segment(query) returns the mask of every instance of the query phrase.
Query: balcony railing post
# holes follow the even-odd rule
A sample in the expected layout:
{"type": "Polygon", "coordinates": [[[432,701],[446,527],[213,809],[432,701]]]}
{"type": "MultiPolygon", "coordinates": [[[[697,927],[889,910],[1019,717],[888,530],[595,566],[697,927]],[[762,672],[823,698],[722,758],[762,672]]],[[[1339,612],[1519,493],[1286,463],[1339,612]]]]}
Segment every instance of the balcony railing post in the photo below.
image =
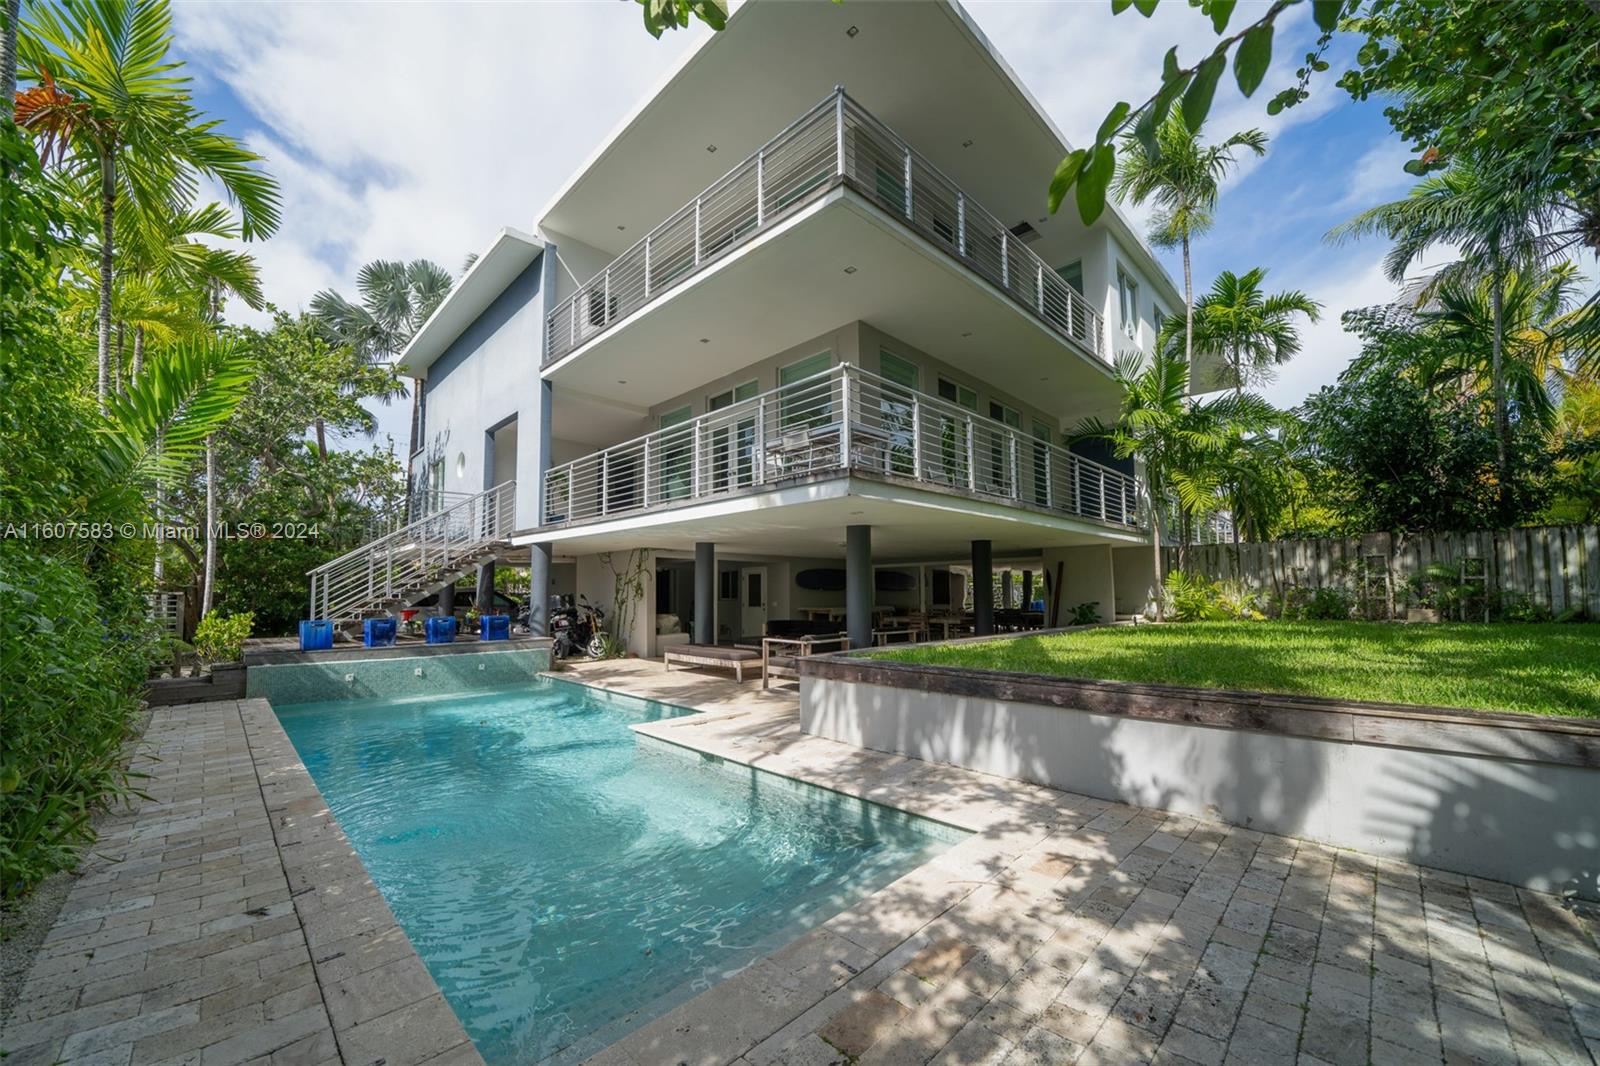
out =
{"type": "Polygon", "coordinates": [[[577,293],[568,302],[569,310],[569,329],[570,333],[569,344],[575,347],[576,341],[577,293]]]}
{"type": "Polygon", "coordinates": [[[757,229],[764,225],[765,217],[764,174],[764,148],[758,150],[756,161],[756,217],[757,229]]]}
{"type": "Polygon", "coordinates": [[[1016,500],[1021,500],[1019,438],[1016,433],[1008,434],[1009,463],[1010,467],[1010,490],[1009,495],[1016,500]]]}
{"type": "Polygon", "coordinates": [[[1082,501],[1081,474],[1081,463],[1075,456],[1072,460],[1072,512],[1087,517],[1086,511],[1082,501]]]}
{"type": "Polygon", "coordinates": [[[967,479],[969,491],[976,491],[975,436],[973,419],[970,414],[965,417],[965,444],[967,479]]]}
{"type": "Polygon", "coordinates": [[[609,513],[609,451],[603,451],[600,456],[600,505],[599,512],[603,515],[609,513]]]}
{"type": "Polygon", "coordinates": [[[608,265],[604,273],[603,284],[602,323],[610,324],[611,319],[610,279],[611,270],[608,265]]]}
{"type": "Polygon", "coordinates": [[[957,242],[959,254],[963,257],[967,255],[966,220],[966,201],[964,192],[957,191],[957,242]]]}
{"type": "Polygon", "coordinates": [[[849,468],[851,456],[851,425],[853,414],[850,392],[851,378],[849,364],[841,364],[840,370],[841,402],[840,448],[839,464],[840,468],[849,468]]]}
{"type": "Polygon", "coordinates": [[[757,398],[757,415],[755,429],[754,454],[752,458],[753,472],[753,480],[755,484],[762,484],[765,479],[765,471],[766,400],[765,395],[757,398]]]}
{"type": "Polygon", "coordinates": [[[911,149],[907,147],[904,154],[904,187],[905,191],[904,200],[905,215],[908,222],[913,221],[913,163],[911,149]]]}
{"type": "Polygon", "coordinates": [[[1036,265],[1036,295],[1038,310],[1042,317],[1045,313],[1044,276],[1044,267],[1042,261],[1036,265]]]}
{"type": "Polygon", "coordinates": [[[691,425],[692,438],[691,453],[692,468],[691,473],[691,498],[699,498],[702,493],[702,422],[697,418],[691,425]]]}
{"type": "Polygon", "coordinates": [[[1053,460],[1053,448],[1047,445],[1044,450],[1044,466],[1045,506],[1049,509],[1054,509],[1053,460]]]}
{"type": "Polygon", "coordinates": [[[1010,286],[1009,261],[1009,249],[1008,244],[1009,232],[1002,227],[1000,235],[1001,284],[1003,289],[1009,290],[1010,286]]]}
{"type": "Polygon", "coordinates": [[[841,178],[846,175],[846,160],[844,130],[844,89],[843,85],[837,85],[835,91],[836,175],[841,178]]]}
{"type": "Polygon", "coordinates": [[[567,485],[567,496],[566,521],[570,523],[575,519],[575,490],[577,469],[576,464],[568,464],[567,485]]]}
{"type": "Polygon", "coordinates": [[[652,247],[652,236],[647,234],[644,241],[644,272],[643,297],[646,302],[650,299],[651,291],[651,269],[652,247]]]}
{"type": "Polygon", "coordinates": [[[917,392],[913,390],[911,409],[912,454],[913,465],[912,474],[913,478],[919,481],[923,480],[923,455],[921,425],[921,405],[917,392]]]}
{"type": "Polygon", "coordinates": [[[694,262],[697,267],[700,263],[702,258],[702,239],[701,226],[702,204],[701,197],[697,196],[694,205],[694,262]]]}
{"type": "Polygon", "coordinates": [[[651,503],[650,480],[651,451],[650,444],[650,437],[646,436],[642,445],[642,497],[644,506],[648,507],[651,503]]]}

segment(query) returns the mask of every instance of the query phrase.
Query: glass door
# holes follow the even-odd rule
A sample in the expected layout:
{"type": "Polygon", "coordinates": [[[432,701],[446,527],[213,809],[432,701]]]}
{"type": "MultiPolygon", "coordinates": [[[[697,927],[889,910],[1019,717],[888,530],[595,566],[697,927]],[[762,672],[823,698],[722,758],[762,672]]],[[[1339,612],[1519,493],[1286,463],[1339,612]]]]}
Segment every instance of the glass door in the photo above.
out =
{"type": "Polygon", "coordinates": [[[685,406],[660,416],[661,440],[658,478],[659,482],[659,498],[665,501],[685,499],[691,495],[693,487],[693,428],[690,422],[692,415],[691,407],[685,406]]]}
{"type": "MultiPolygon", "coordinates": [[[[953,485],[965,485],[969,484],[970,446],[973,442],[969,440],[970,419],[941,412],[939,420],[938,479],[953,485]]],[[[974,413],[978,411],[978,397],[975,390],[940,376],[936,385],[940,398],[974,413]]]]}
{"type": "MultiPolygon", "coordinates": [[[[996,427],[986,427],[988,431],[988,490],[1001,495],[1013,495],[1011,460],[1011,435],[996,427]]],[[[999,402],[991,401],[989,405],[989,415],[991,419],[1011,429],[1021,430],[1021,413],[999,402]]]]}
{"type": "MultiPolygon", "coordinates": [[[[755,417],[752,413],[733,422],[715,421],[712,436],[711,482],[716,491],[753,484],[755,429],[755,417]]],[[[708,397],[708,410],[714,412],[755,397],[758,391],[758,381],[752,380],[708,397]]]]}
{"type": "Polygon", "coordinates": [[[880,355],[880,375],[885,381],[879,401],[879,418],[887,441],[889,472],[908,477],[915,476],[915,450],[914,399],[919,387],[919,367],[884,350],[880,355]]]}
{"type": "Polygon", "coordinates": [[[1053,436],[1053,430],[1050,424],[1035,418],[1031,425],[1031,432],[1034,442],[1031,447],[1033,479],[1033,500],[1039,506],[1049,506],[1050,454],[1050,446],[1053,436]]]}

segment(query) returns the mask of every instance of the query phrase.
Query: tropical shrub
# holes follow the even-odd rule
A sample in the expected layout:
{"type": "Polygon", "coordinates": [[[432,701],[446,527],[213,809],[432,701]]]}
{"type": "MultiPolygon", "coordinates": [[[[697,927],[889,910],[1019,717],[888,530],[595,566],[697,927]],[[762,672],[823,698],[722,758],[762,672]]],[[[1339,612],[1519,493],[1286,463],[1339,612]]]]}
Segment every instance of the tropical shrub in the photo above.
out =
{"type": "Polygon", "coordinates": [[[1099,621],[1099,601],[1088,601],[1075,605],[1072,609],[1067,625],[1076,626],[1094,624],[1099,621]]]}
{"type": "Polygon", "coordinates": [[[1334,585],[1311,590],[1299,604],[1296,616],[1302,620],[1349,620],[1356,609],[1355,596],[1348,590],[1334,585]]]}
{"type": "Polygon", "coordinates": [[[244,641],[250,636],[254,623],[254,616],[251,612],[229,615],[214,610],[202,619],[196,628],[194,647],[202,660],[209,663],[237,661],[241,659],[244,641]]]}
{"type": "Polygon", "coordinates": [[[1173,570],[1164,580],[1164,594],[1167,605],[1166,614],[1172,621],[1187,622],[1219,619],[1224,616],[1217,604],[1215,584],[1199,576],[1173,570]]]}
{"type": "Polygon", "coordinates": [[[4,743],[0,753],[0,896],[15,897],[52,872],[74,866],[78,849],[93,838],[91,819],[96,810],[128,792],[130,782],[121,753],[138,702],[135,695],[161,645],[155,632],[134,613],[106,610],[115,600],[100,595],[78,559],[37,554],[26,542],[0,540],[0,615],[9,627],[0,661],[0,687],[4,708],[4,743]]]}

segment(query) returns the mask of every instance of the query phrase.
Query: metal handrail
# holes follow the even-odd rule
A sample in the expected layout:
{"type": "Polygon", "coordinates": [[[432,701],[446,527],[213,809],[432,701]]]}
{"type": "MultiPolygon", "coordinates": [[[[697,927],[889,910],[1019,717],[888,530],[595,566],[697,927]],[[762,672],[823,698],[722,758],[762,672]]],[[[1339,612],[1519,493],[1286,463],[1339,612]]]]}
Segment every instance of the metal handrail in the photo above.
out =
{"type": "Polygon", "coordinates": [[[846,363],[670,427],[666,427],[552,468],[543,483],[544,525],[561,526],[746,493],[812,476],[856,472],[898,479],[968,495],[991,498],[1129,528],[1140,525],[1138,483],[1132,477],[951,402],[897,384],[846,363]]]}
{"type": "Polygon", "coordinates": [[[510,481],[464,498],[310,570],[310,618],[346,621],[410,594],[449,573],[452,565],[468,562],[493,545],[507,540],[514,527],[515,483],[510,481]]]}
{"type": "Polygon", "coordinates": [[[999,288],[1061,336],[1110,361],[1101,315],[1000,221],[970,199],[958,185],[839,88],[639,240],[547,314],[545,367],[601,334],[833,188],[846,184],[999,288]]]}

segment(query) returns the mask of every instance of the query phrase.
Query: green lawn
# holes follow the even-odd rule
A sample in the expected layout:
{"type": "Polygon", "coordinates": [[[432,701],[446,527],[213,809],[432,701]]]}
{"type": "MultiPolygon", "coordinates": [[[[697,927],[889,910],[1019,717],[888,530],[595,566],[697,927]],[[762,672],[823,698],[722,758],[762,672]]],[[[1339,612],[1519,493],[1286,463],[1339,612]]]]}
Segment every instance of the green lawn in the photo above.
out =
{"type": "Polygon", "coordinates": [[[1397,624],[1350,622],[1209,622],[1186,624],[1123,626],[961,645],[919,647],[878,653],[879,659],[1074,677],[1283,693],[1528,713],[1600,718],[1600,625],[1397,624]]]}

